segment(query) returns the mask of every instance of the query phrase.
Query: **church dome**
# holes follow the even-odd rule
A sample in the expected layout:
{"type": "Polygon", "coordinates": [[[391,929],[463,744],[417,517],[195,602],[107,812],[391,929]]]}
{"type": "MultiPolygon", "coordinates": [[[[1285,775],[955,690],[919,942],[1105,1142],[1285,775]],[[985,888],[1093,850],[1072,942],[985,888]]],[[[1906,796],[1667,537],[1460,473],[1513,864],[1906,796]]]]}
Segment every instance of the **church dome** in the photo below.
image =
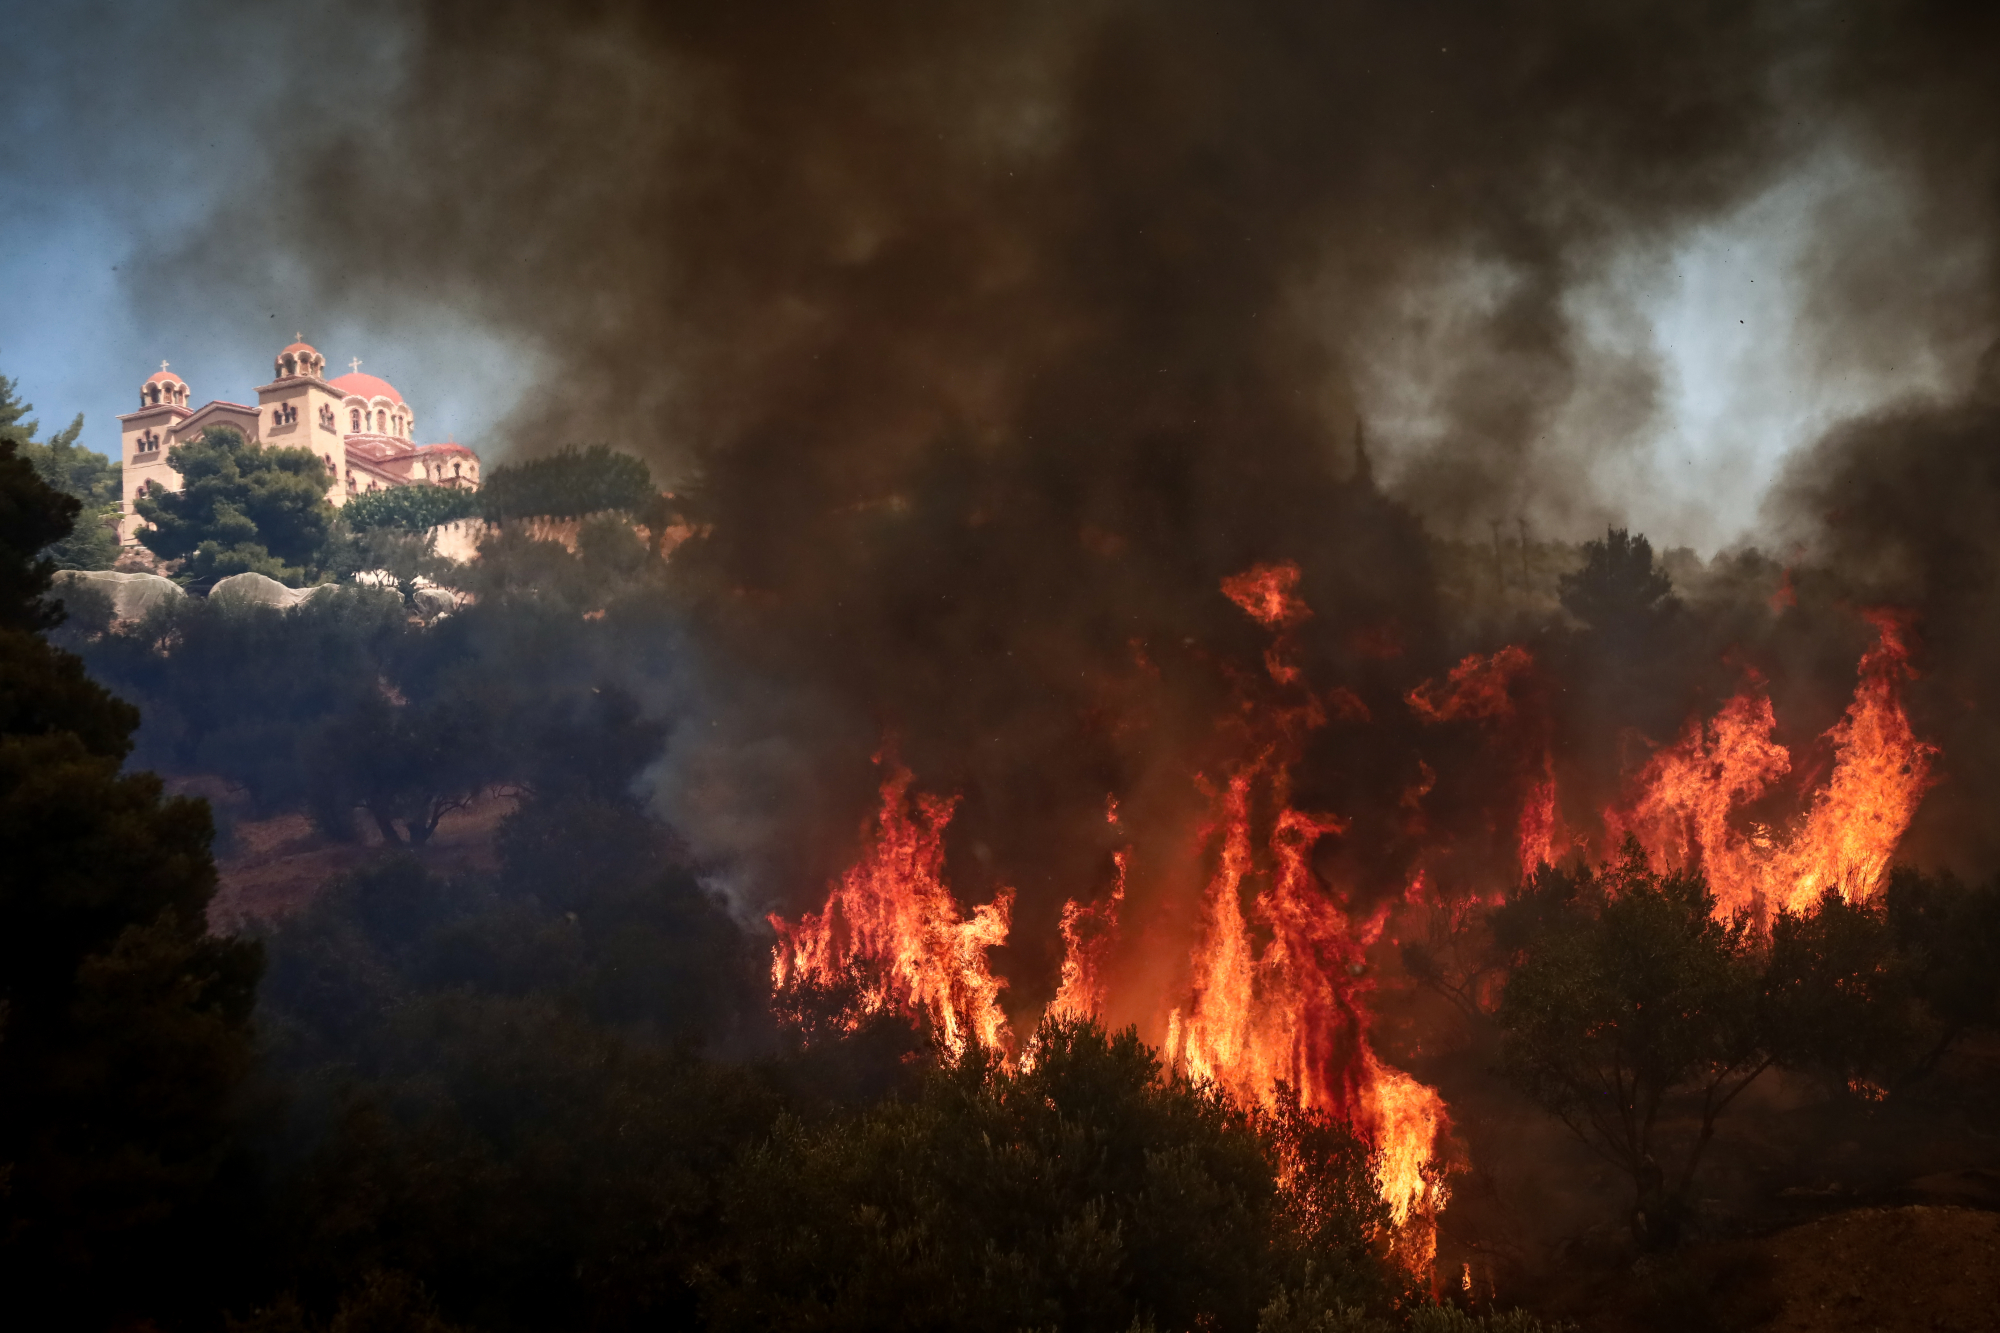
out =
{"type": "Polygon", "coordinates": [[[330,381],[329,385],[346,396],[372,400],[376,398],[385,398],[396,405],[402,405],[404,401],[399,392],[386,381],[376,376],[356,371],[342,375],[330,381]]]}
{"type": "Polygon", "coordinates": [[[169,370],[163,361],[160,371],[156,371],[143,382],[140,392],[141,406],[175,405],[185,407],[190,390],[183,379],[169,370]]]}
{"type": "Polygon", "coordinates": [[[296,341],[281,350],[274,360],[274,372],[278,378],[313,377],[320,375],[325,367],[325,358],[312,347],[302,341],[296,341]]]}

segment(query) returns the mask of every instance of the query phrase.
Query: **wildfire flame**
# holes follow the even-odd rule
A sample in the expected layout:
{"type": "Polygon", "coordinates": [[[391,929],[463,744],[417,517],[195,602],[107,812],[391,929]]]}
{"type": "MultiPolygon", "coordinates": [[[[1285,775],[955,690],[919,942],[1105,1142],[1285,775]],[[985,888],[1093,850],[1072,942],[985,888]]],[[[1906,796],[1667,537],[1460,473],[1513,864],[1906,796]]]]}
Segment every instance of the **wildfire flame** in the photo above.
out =
{"type": "Polygon", "coordinates": [[[1074,899],[1066,900],[1058,926],[1065,947],[1058,992],[1048,1011],[1051,1016],[1068,1019],[1092,1018],[1102,1014],[1108,992],[1108,959],[1117,939],[1118,913],[1124,897],[1129,850],[1121,849],[1114,856],[1116,874],[1113,888],[1105,900],[1088,906],[1074,899]]]}
{"type": "Polygon", "coordinates": [[[1904,619],[1880,611],[1867,614],[1879,638],[1860,660],[1855,695],[1841,720],[1825,734],[1835,757],[1832,772],[1789,837],[1739,828],[1741,811],[1792,770],[1791,754],[1773,738],[1777,719],[1756,676],[1710,720],[1692,719],[1678,741],[1656,753],[1638,776],[1638,793],[1626,808],[1606,811],[1605,826],[1613,842],[1630,833],[1659,865],[1702,867],[1717,897],[1718,912],[1802,910],[1830,888],[1855,901],[1878,891],[1892,855],[1928,786],[1936,747],[1916,738],[1901,701],[1901,684],[1912,677],[1904,619]]]}
{"type": "Polygon", "coordinates": [[[957,802],[923,794],[910,801],[911,771],[894,763],[880,790],[881,805],[868,830],[865,854],[834,885],[824,908],[790,925],[774,914],[768,918],[778,935],[772,962],[773,987],[781,992],[802,983],[831,988],[858,979],[860,1014],[890,1010],[926,1014],[943,1048],[957,1059],[972,1041],[999,1052],[1011,1049],[1011,1035],[998,998],[1006,983],[991,972],[987,952],[1005,942],[1010,928],[1013,893],[1007,889],[965,918],[945,882],[943,836],[957,802]]]}
{"type": "MultiPolygon", "coordinates": [[[[1244,1104],[1273,1104],[1281,1087],[1291,1088],[1301,1106],[1342,1117],[1377,1150],[1377,1185],[1403,1235],[1400,1247],[1415,1266],[1427,1269],[1435,1253],[1434,1217],[1448,1197],[1435,1150],[1449,1119],[1437,1092],[1382,1063],[1369,1046],[1365,950],[1382,931],[1382,910],[1358,922],[1314,875],[1310,857],[1321,838],[1345,831],[1346,820],[1292,808],[1290,774],[1307,732],[1325,723],[1325,709],[1309,694],[1294,702],[1247,708],[1238,714],[1251,755],[1210,791],[1213,816],[1206,834],[1216,853],[1193,956],[1191,1001],[1170,1013],[1165,1053],[1192,1076],[1213,1081],[1244,1104]],[[1258,811],[1266,811],[1263,857],[1259,859],[1258,811]]],[[[1222,583],[1224,593],[1278,637],[1264,656],[1267,672],[1279,687],[1300,681],[1287,631],[1312,613],[1294,593],[1299,577],[1296,565],[1261,566],[1222,583]]]]}
{"type": "MultiPolygon", "coordinates": [[[[1273,1106],[1288,1088],[1302,1107],[1341,1118],[1376,1148],[1377,1184],[1399,1229],[1396,1249],[1413,1265],[1427,1269],[1435,1254],[1435,1216],[1447,1197],[1436,1147],[1449,1122],[1438,1093],[1379,1060],[1368,1042],[1366,949],[1383,929],[1386,907],[1360,920],[1314,875],[1310,858],[1320,839],[1344,831],[1346,820],[1291,808],[1291,772],[1306,734],[1327,721],[1324,705],[1303,687],[1290,630],[1312,615],[1296,590],[1301,578],[1296,564],[1259,566],[1222,582],[1223,593],[1275,635],[1263,658],[1270,680],[1290,697],[1244,704],[1227,719],[1241,756],[1219,785],[1204,783],[1213,813],[1202,842],[1214,850],[1215,866],[1204,893],[1186,1000],[1170,1011],[1166,1058],[1193,1077],[1211,1081],[1246,1106],[1273,1106]]],[[[825,907],[791,925],[774,915],[773,985],[778,989],[862,977],[858,1012],[895,1009],[928,1017],[945,1051],[956,1059],[973,1043],[1010,1055],[1013,1047],[987,954],[1007,938],[1012,898],[1006,891],[966,918],[945,883],[943,839],[955,802],[911,793],[911,773],[897,764],[885,779],[864,854],[831,888],[825,907]]],[[[1110,967],[1124,901],[1130,848],[1116,852],[1114,886],[1095,904],[1068,900],[1059,921],[1065,956],[1051,1016],[1101,1016],[1112,991],[1110,967]]],[[[1107,804],[1107,821],[1117,826],[1116,797],[1107,804]]]]}
{"type": "Polygon", "coordinates": [[[1518,699],[1535,668],[1534,658],[1524,647],[1510,645],[1486,656],[1471,654],[1450,671],[1442,688],[1427,680],[1404,696],[1413,713],[1426,724],[1460,722],[1519,723],[1533,730],[1531,735],[1508,735],[1506,739],[1525,768],[1520,783],[1521,805],[1516,822],[1516,844],[1522,877],[1529,877],[1541,864],[1555,860],[1559,836],[1556,784],[1546,716],[1523,717],[1518,699]]]}

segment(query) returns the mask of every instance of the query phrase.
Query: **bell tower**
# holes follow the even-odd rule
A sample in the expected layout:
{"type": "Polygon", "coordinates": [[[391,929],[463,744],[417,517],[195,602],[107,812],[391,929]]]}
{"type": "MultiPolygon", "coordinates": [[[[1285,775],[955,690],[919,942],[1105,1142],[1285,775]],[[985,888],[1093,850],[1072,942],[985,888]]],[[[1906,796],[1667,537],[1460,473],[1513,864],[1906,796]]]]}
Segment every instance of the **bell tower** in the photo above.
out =
{"type": "Polygon", "coordinates": [[[307,449],[322,458],[332,476],[327,498],[338,506],[346,499],[346,459],[340,425],[342,394],[325,381],[326,359],[301,338],[278,353],[274,360],[274,380],[258,388],[259,435],[265,447],[307,449]]]}
{"type": "Polygon", "coordinates": [[[140,385],[138,411],[119,416],[123,481],[119,535],[122,543],[131,543],[141,522],[132,505],[135,499],[150,481],[169,489],[178,489],[180,479],[167,465],[167,452],[181,423],[191,415],[188,385],[162,361],[159,369],[140,385]]]}

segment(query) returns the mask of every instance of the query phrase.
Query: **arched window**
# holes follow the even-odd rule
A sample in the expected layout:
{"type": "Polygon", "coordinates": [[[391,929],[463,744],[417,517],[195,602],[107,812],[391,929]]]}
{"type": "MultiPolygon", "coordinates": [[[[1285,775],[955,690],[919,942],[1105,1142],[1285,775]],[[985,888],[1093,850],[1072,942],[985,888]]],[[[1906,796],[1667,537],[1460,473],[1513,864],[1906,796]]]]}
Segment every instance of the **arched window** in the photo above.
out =
{"type": "Polygon", "coordinates": [[[359,409],[350,409],[350,424],[351,432],[356,433],[360,432],[361,428],[361,415],[359,409]]]}
{"type": "Polygon", "coordinates": [[[386,411],[378,409],[376,413],[376,433],[386,433],[386,419],[387,415],[386,411]]]}

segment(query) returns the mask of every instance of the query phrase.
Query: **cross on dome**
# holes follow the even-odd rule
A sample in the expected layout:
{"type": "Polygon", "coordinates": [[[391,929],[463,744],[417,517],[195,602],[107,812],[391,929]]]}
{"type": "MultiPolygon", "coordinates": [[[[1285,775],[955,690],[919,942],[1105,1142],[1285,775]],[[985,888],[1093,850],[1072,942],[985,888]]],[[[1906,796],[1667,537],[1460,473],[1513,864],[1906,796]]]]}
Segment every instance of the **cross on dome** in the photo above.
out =
{"type": "Polygon", "coordinates": [[[358,357],[350,359],[350,367],[353,372],[358,373],[362,364],[362,360],[358,357]]]}
{"type": "Polygon", "coordinates": [[[169,365],[168,361],[163,359],[160,365],[160,371],[168,371],[169,365]]]}

